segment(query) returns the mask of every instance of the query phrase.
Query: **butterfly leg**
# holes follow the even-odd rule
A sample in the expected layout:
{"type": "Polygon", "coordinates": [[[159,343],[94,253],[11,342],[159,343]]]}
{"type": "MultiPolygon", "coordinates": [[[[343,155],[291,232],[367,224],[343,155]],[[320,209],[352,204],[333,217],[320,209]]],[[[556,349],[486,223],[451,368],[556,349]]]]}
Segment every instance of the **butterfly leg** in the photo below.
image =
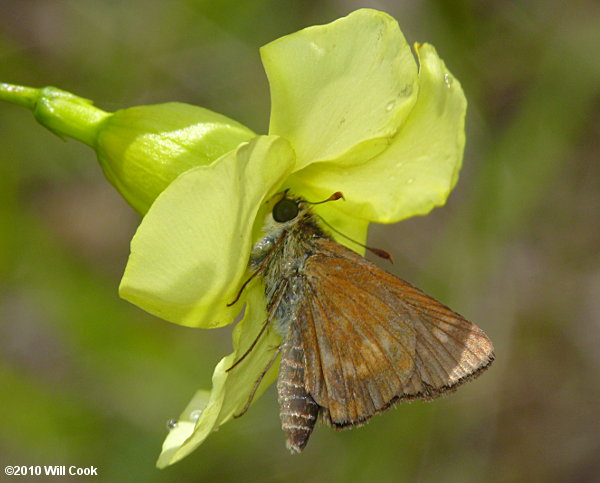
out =
{"type": "Polygon", "coordinates": [[[287,288],[287,282],[283,282],[278,289],[276,296],[275,302],[270,308],[266,318],[265,322],[254,340],[249,347],[226,371],[226,373],[230,371],[243,361],[253,349],[256,345],[260,338],[264,333],[271,323],[279,304],[283,297],[287,288]]]}
{"type": "Polygon", "coordinates": [[[281,345],[275,351],[272,357],[261,373],[256,381],[254,386],[247,401],[245,405],[240,412],[234,415],[233,418],[238,418],[242,416],[246,413],[249,408],[258,388],[264,377],[271,367],[274,362],[281,351],[281,345]]]}
{"type": "Polygon", "coordinates": [[[232,302],[225,304],[229,307],[234,305],[240,298],[244,290],[253,279],[258,275],[264,273],[270,262],[279,249],[283,241],[284,237],[282,236],[276,241],[275,245],[265,257],[260,261],[258,265],[249,278],[245,280],[245,281],[240,288],[235,298],[232,302]]]}

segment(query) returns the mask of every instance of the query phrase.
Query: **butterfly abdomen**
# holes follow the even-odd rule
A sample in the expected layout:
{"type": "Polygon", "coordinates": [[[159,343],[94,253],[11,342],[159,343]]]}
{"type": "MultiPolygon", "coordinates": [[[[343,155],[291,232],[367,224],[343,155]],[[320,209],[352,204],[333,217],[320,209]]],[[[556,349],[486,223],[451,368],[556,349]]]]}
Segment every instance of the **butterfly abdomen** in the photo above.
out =
{"type": "Polygon", "coordinates": [[[306,391],[304,381],[304,355],[297,332],[297,328],[292,324],[289,330],[289,335],[283,345],[277,387],[282,428],[286,436],[286,446],[293,453],[300,453],[306,445],[316,423],[320,408],[314,400],[306,391]]]}

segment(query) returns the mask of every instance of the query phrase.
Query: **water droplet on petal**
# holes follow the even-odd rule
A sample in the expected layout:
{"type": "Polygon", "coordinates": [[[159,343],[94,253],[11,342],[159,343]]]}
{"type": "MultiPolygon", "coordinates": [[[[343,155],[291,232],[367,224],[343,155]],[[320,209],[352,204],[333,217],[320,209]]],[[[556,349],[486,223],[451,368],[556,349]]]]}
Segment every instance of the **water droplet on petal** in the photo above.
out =
{"type": "Polygon", "coordinates": [[[316,55],[320,57],[324,55],[325,51],[325,49],[314,42],[312,42],[311,41],[310,46],[316,55]]]}
{"type": "Polygon", "coordinates": [[[390,112],[394,107],[396,103],[396,100],[390,100],[386,106],[386,111],[390,112]]]}
{"type": "Polygon", "coordinates": [[[192,411],[190,414],[190,420],[195,422],[196,421],[198,420],[203,411],[204,410],[199,409],[192,411]]]}
{"type": "Polygon", "coordinates": [[[413,89],[413,84],[411,83],[407,83],[402,89],[400,95],[403,97],[408,97],[412,95],[413,89]]]}
{"type": "Polygon", "coordinates": [[[452,86],[453,79],[451,75],[452,74],[446,73],[444,75],[444,82],[446,87],[449,88],[452,86]]]}
{"type": "Polygon", "coordinates": [[[172,418],[167,421],[166,426],[169,431],[177,427],[178,423],[179,422],[175,419],[172,418]]]}

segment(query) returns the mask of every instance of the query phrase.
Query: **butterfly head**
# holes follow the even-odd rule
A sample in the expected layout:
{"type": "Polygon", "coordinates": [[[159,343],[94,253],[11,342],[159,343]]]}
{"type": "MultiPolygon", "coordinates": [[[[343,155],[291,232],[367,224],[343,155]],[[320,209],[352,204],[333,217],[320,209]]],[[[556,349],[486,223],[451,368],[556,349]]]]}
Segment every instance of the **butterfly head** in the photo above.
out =
{"type": "Polygon", "coordinates": [[[270,202],[272,206],[265,220],[265,227],[267,232],[272,232],[290,229],[307,217],[310,217],[312,213],[309,207],[309,203],[302,198],[291,194],[287,190],[276,195],[270,202]]]}
{"type": "Polygon", "coordinates": [[[320,235],[323,230],[319,228],[315,218],[317,216],[312,210],[312,205],[316,205],[343,198],[342,192],[337,192],[333,194],[328,198],[324,200],[316,202],[308,201],[301,197],[296,195],[291,194],[286,190],[277,194],[268,202],[269,206],[264,225],[263,230],[269,238],[274,239],[283,232],[293,230],[297,227],[301,227],[301,231],[306,232],[313,232],[316,230],[320,235]],[[313,228],[312,231],[308,228],[313,228]]]}
{"type": "Polygon", "coordinates": [[[316,202],[309,202],[300,197],[289,194],[287,189],[274,198],[274,203],[271,213],[273,221],[279,224],[285,224],[293,221],[298,222],[306,215],[311,213],[309,205],[316,205],[344,198],[341,192],[334,193],[328,198],[324,200],[316,202]]]}
{"type": "Polygon", "coordinates": [[[291,221],[295,219],[299,215],[300,211],[300,200],[291,198],[287,196],[287,193],[284,193],[284,196],[278,201],[274,204],[272,211],[272,216],[274,221],[278,223],[286,223],[291,221]]]}

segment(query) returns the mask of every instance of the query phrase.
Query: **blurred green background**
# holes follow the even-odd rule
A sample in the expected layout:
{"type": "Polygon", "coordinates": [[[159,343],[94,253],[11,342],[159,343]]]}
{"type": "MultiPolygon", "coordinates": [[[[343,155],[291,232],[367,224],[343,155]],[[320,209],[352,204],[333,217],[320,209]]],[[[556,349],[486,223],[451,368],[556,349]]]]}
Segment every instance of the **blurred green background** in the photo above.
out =
{"type": "Polygon", "coordinates": [[[431,403],[403,404],[359,429],[338,433],[319,426],[302,456],[290,456],[284,446],[273,387],[243,417],[223,427],[189,458],[163,471],[154,468],[169,418],[178,416],[198,387],[209,387],[214,364],[230,350],[230,328],[211,331],[187,329],[153,318],[118,298],[117,288],[139,218],[103,178],[92,151],[73,141],[64,143],[36,123],[29,111],[14,105],[0,104],[0,443],[0,465],[97,465],[100,476],[89,480],[114,482],[247,481],[452,481],[589,481],[600,478],[600,266],[598,253],[600,245],[600,7],[595,0],[565,2],[529,1],[377,1],[330,0],[188,1],[2,0],[0,4],[0,81],[35,86],[53,85],[91,99],[104,110],[176,100],[203,106],[232,117],[260,133],[267,132],[269,108],[268,87],[257,48],[278,37],[310,25],[328,22],[364,5],[379,8],[396,17],[409,41],[431,42],[464,87],[469,103],[465,162],[460,181],[445,208],[395,225],[371,228],[371,244],[391,251],[397,259],[392,271],[423,288],[480,325],[496,343],[497,363],[486,373],[451,396],[431,403]]]}

